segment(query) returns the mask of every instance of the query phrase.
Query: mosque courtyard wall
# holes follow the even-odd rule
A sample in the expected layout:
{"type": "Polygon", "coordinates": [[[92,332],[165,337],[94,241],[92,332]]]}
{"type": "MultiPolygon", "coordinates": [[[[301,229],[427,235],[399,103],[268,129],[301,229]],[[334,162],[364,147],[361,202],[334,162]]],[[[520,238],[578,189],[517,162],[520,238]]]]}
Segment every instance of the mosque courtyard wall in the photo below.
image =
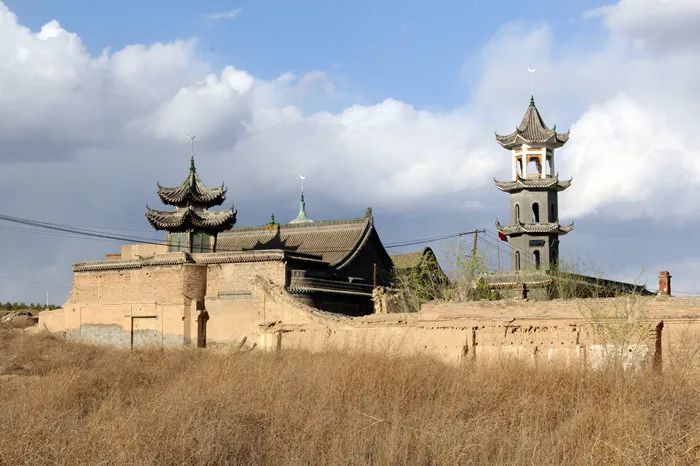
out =
{"type": "Polygon", "coordinates": [[[700,299],[641,297],[541,301],[509,300],[456,303],[434,302],[425,304],[419,313],[374,314],[362,317],[351,317],[320,311],[302,303],[285,290],[286,270],[285,262],[258,256],[258,261],[217,263],[186,263],[185,253],[170,253],[150,262],[115,264],[116,269],[106,270],[75,269],[73,291],[62,310],[40,313],[39,325],[49,331],[63,334],[70,340],[124,348],[140,347],[179,348],[196,346],[200,335],[199,319],[206,310],[206,343],[209,348],[217,346],[275,351],[289,349],[316,351],[376,351],[391,354],[427,354],[448,362],[485,361],[505,356],[517,357],[537,363],[547,361],[600,363],[609,352],[620,352],[638,363],[659,364],[673,356],[700,346],[700,299]]]}

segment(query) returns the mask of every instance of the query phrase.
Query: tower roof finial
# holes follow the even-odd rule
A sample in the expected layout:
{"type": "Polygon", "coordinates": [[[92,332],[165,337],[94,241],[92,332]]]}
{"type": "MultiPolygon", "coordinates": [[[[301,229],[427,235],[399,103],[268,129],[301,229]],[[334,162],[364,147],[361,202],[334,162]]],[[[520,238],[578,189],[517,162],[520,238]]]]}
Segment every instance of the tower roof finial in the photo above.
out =
{"type": "Polygon", "coordinates": [[[314,220],[309,219],[306,214],[305,210],[304,187],[304,182],[306,178],[300,174],[299,177],[301,181],[301,193],[299,205],[299,212],[296,218],[290,222],[290,224],[305,223],[310,223],[314,220]]]}
{"type": "Polygon", "coordinates": [[[194,160],[194,144],[195,136],[193,135],[188,135],[188,139],[190,140],[190,148],[191,158],[190,171],[194,173],[196,170],[194,160]]]}
{"type": "Polygon", "coordinates": [[[532,107],[535,107],[535,103],[534,96],[535,95],[531,94],[530,103],[529,105],[532,107]]]}

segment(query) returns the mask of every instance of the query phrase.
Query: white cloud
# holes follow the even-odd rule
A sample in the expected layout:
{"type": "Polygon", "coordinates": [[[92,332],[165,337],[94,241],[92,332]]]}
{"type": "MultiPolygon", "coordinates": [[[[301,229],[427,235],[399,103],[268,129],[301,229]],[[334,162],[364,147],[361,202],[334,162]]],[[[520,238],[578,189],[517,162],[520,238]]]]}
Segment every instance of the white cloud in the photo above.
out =
{"type": "MultiPolygon", "coordinates": [[[[645,23],[627,0],[600,12],[611,31],[611,39],[600,47],[563,55],[552,51],[557,39],[546,25],[507,25],[482,50],[479,84],[470,105],[446,111],[427,111],[391,98],[372,104],[337,105],[338,89],[327,75],[318,69],[300,76],[284,74],[275,79],[262,79],[232,65],[216,71],[199,54],[194,40],[134,45],[92,56],[79,37],[52,20],[36,33],[18,23],[16,17],[0,2],[0,114],[11,116],[0,120],[0,158],[4,161],[0,194],[12,213],[74,224],[146,226],[141,217],[144,203],[153,200],[154,181],[177,182],[187,168],[186,134],[196,134],[199,169],[208,183],[226,182],[243,218],[256,218],[255,210],[291,198],[289,215],[294,216],[298,172],[308,176],[311,209],[329,206],[352,209],[371,204],[392,215],[421,215],[425,226],[454,205],[454,211],[469,210],[470,217],[459,220],[459,225],[477,226],[505,214],[507,201],[492,185],[492,178],[510,175],[510,156],[494,142],[493,131],[509,131],[518,123],[527,104],[529,89],[528,64],[537,66],[536,98],[545,119],[562,130],[571,127],[571,140],[558,154],[557,167],[562,177],[574,176],[574,186],[562,196],[562,213],[569,218],[594,220],[602,215],[658,221],[695,222],[694,211],[700,207],[700,138],[694,125],[700,106],[696,88],[700,78],[700,51],[661,38],[656,32],[671,26],[645,23]],[[634,45],[647,26],[655,47],[634,45]]],[[[73,248],[51,256],[56,264],[44,267],[47,282],[71,260],[87,258],[85,247],[79,242],[73,248]]],[[[670,16],[659,15],[660,22],[668,23],[670,16]]]]}
{"type": "Polygon", "coordinates": [[[206,13],[202,16],[208,20],[215,21],[228,20],[236,18],[242,11],[242,8],[236,8],[231,10],[219,12],[211,13],[206,13]]]}
{"type": "Polygon", "coordinates": [[[587,12],[584,16],[591,17],[602,17],[608,28],[615,34],[631,40],[635,46],[649,50],[664,51],[671,47],[675,49],[695,49],[700,37],[700,3],[696,0],[620,0],[617,4],[604,6],[587,12]]]}

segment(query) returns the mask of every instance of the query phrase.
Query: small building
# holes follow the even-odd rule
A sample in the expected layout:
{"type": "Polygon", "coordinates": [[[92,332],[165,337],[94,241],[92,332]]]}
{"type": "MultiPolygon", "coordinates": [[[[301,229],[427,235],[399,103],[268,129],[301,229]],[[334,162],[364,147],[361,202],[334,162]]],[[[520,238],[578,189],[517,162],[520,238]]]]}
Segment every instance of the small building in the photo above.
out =
{"type": "Polygon", "coordinates": [[[398,291],[399,301],[398,309],[404,312],[414,312],[419,311],[422,305],[426,302],[439,299],[444,299],[446,287],[449,283],[449,279],[440,266],[436,256],[429,246],[420,251],[391,255],[394,266],[394,289],[398,291]]]}
{"type": "Polygon", "coordinates": [[[328,221],[306,221],[279,225],[272,220],[268,225],[245,228],[234,228],[219,235],[219,251],[234,252],[282,250],[296,258],[287,262],[288,276],[285,288],[299,301],[322,310],[350,315],[363,315],[372,313],[372,289],[376,286],[386,286],[391,283],[392,262],[381,241],[375,228],[371,209],[367,209],[364,216],[355,219],[328,221]]]}
{"type": "Polygon", "coordinates": [[[449,284],[449,279],[441,267],[433,250],[429,247],[425,247],[422,251],[417,251],[391,255],[394,266],[395,275],[410,275],[422,281],[429,281],[438,285],[443,286],[449,284]]]}

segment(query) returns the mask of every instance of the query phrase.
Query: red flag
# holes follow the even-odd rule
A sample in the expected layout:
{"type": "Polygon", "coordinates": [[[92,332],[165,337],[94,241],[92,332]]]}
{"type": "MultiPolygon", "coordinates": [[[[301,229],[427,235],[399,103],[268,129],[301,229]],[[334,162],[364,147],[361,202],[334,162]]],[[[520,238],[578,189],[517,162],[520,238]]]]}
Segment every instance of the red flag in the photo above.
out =
{"type": "Polygon", "coordinates": [[[505,234],[500,231],[498,231],[498,236],[501,241],[503,241],[508,242],[508,238],[505,234]]]}

